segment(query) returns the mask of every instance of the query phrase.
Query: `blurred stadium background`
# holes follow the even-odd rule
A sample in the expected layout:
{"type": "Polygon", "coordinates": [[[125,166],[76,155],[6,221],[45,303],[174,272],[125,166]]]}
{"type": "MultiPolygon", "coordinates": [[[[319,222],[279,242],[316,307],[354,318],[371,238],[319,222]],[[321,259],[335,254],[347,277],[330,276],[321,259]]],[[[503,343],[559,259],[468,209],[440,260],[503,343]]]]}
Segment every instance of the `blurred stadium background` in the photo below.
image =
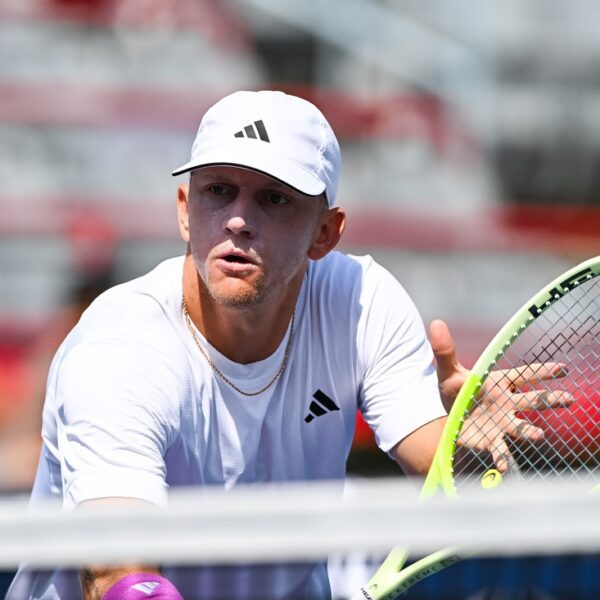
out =
{"type": "MultiPolygon", "coordinates": [[[[0,0],[0,489],[4,494],[28,491],[37,458],[45,373],[53,352],[84,306],[104,287],[144,273],[159,260],[182,252],[174,213],[176,184],[169,172],[186,159],[202,112],[220,96],[237,89],[282,89],[309,98],[323,110],[339,136],[345,158],[339,200],[349,212],[343,250],[374,255],[394,273],[412,295],[426,322],[437,317],[447,319],[456,337],[460,358],[469,366],[502,322],[532,293],[565,268],[600,250],[600,6],[581,0],[483,0],[475,3],[462,0],[13,0],[0,0]]],[[[468,586],[461,598],[525,598],[519,586],[539,583],[540,598],[600,598],[597,557],[556,557],[554,561],[511,561],[495,567],[497,581],[486,580],[484,560],[455,567],[453,578],[468,586]],[[590,596],[568,595],[574,569],[587,580],[590,596]],[[491,596],[479,591],[492,584],[510,594],[491,596]]],[[[374,448],[370,435],[360,421],[348,471],[358,476],[389,475],[395,467],[374,448]]],[[[441,574],[409,597],[424,598],[440,589],[450,575],[441,574]]]]}

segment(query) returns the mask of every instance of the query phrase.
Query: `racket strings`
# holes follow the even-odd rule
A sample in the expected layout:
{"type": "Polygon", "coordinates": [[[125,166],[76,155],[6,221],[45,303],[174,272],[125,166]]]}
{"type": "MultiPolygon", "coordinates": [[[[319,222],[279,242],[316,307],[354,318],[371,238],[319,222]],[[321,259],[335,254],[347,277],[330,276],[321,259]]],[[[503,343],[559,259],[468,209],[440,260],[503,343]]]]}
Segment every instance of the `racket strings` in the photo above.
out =
{"type": "Polygon", "coordinates": [[[528,325],[513,333],[501,353],[492,360],[487,369],[489,373],[466,416],[477,410],[490,416],[478,418],[479,428],[470,427],[468,436],[461,432],[461,444],[457,447],[453,460],[453,469],[458,489],[480,482],[481,475],[494,467],[494,454],[503,454],[505,444],[510,454],[511,471],[518,471],[519,476],[530,478],[557,476],[567,479],[583,479],[600,476],[600,380],[598,369],[600,362],[600,277],[596,277],[581,284],[562,297],[553,299],[537,318],[532,317],[528,325]],[[499,416],[514,425],[513,434],[497,437],[496,445],[483,450],[477,448],[476,440],[492,430],[499,416]],[[522,370],[533,366],[533,376],[526,385],[510,386],[495,371],[522,370]],[[548,363],[558,363],[568,372],[565,377],[546,377],[548,363]],[[533,428],[541,429],[543,436],[537,440],[526,434],[533,428]],[[484,409],[495,402],[494,412],[484,409]],[[555,407],[550,399],[560,399],[555,407]]]}

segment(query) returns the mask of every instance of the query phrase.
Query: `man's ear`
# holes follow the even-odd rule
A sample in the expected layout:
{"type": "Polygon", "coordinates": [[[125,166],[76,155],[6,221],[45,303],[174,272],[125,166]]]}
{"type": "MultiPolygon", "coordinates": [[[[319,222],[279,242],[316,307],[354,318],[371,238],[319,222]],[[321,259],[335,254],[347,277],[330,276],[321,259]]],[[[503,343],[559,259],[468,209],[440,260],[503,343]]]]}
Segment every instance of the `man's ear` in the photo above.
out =
{"type": "Polygon", "coordinates": [[[345,228],[346,218],[344,211],[340,208],[333,208],[324,213],[319,220],[317,235],[313,243],[308,252],[308,257],[314,260],[320,259],[327,255],[337,245],[341,238],[345,228]]]}
{"type": "Polygon", "coordinates": [[[182,238],[185,242],[189,243],[190,239],[189,230],[189,212],[188,207],[189,193],[189,189],[188,185],[182,184],[178,186],[177,197],[177,206],[179,230],[182,238]]]}

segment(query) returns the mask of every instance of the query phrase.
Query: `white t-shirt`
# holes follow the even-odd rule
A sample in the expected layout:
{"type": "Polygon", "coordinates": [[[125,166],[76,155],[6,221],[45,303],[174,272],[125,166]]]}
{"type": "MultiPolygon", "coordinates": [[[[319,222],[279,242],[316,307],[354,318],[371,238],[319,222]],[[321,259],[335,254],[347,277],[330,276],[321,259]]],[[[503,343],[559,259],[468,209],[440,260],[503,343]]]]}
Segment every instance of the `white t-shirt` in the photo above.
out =
{"type": "MultiPolygon", "coordinates": [[[[399,441],[422,425],[445,414],[438,393],[432,355],[420,316],[399,282],[369,257],[354,257],[333,252],[320,261],[310,262],[295,309],[295,329],[287,366],[275,385],[253,398],[237,393],[216,374],[195,345],[181,310],[183,257],[167,260],[146,275],[106,291],[91,305],[60,347],[50,369],[43,419],[43,448],[31,502],[50,496],[60,496],[68,510],[82,501],[105,497],[132,497],[165,506],[169,486],[212,485],[230,488],[241,483],[344,479],[346,459],[352,443],[357,409],[361,410],[381,449],[387,452],[399,441]]],[[[319,564],[187,568],[163,570],[187,599],[252,598],[329,598],[325,565],[319,564]]],[[[81,597],[77,575],[63,570],[33,575],[22,567],[7,598],[12,599],[70,600],[81,597]]],[[[241,365],[228,360],[195,331],[217,367],[236,385],[247,392],[260,389],[272,379],[282,363],[290,327],[274,355],[255,364],[241,365]]]]}

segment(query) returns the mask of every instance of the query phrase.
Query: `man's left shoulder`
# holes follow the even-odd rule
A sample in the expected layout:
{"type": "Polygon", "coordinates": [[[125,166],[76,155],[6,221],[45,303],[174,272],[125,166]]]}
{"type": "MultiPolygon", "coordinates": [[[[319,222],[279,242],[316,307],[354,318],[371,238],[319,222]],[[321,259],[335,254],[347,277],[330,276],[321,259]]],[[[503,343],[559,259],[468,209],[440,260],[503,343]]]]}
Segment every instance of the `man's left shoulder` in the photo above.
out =
{"type": "Polygon", "coordinates": [[[373,258],[369,255],[357,255],[345,253],[338,251],[332,251],[325,257],[317,261],[313,261],[311,266],[315,274],[321,276],[328,275],[335,278],[342,278],[346,279],[354,277],[359,278],[363,277],[368,271],[379,266],[373,258]]]}
{"type": "Polygon", "coordinates": [[[355,288],[359,291],[363,291],[367,288],[376,288],[382,285],[397,284],[396,280],[387,269],[380,264],[370,255],[355,255],[334,251],[322,259],[312,264],[312,279],[320,285],[331,285],[346,291],[355,288]]]}

